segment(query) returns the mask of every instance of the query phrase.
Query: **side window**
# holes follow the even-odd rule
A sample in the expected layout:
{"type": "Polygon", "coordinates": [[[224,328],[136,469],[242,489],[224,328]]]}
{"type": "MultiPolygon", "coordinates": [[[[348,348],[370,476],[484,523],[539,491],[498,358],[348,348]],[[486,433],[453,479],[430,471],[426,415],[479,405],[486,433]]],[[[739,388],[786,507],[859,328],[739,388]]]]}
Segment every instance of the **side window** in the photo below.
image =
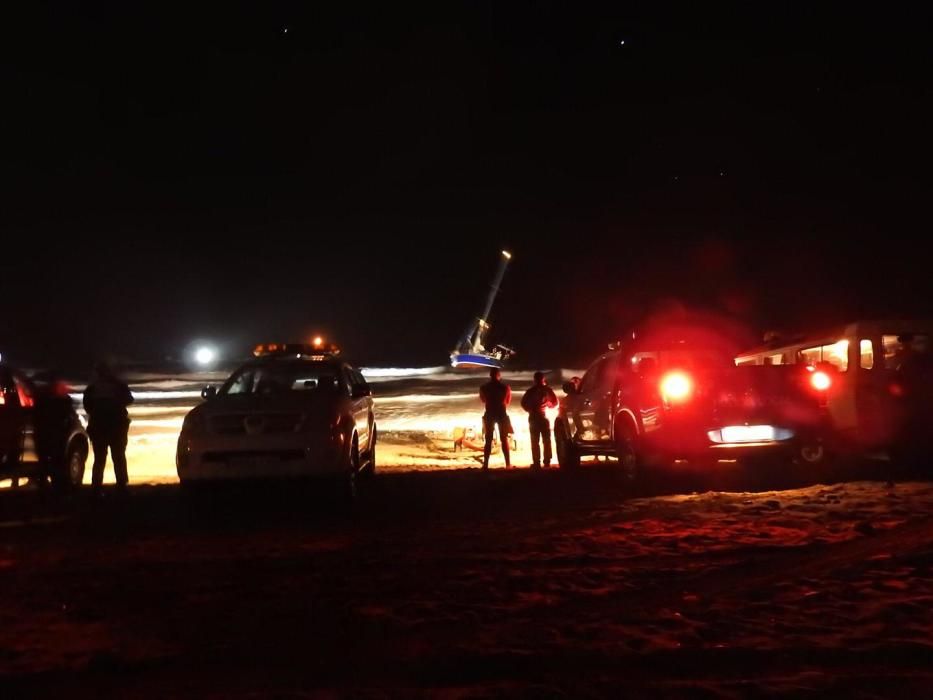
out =
{"type": "Polygon", "coordinates": [[[874,359],[873,344],[870,339],[861,339],[859,343],[859,350],[860,360],[859,364],[860,368],[868,370],[872,369],[874,365],[874,359]]]}
{"type": "Polygon", "coordinates": [[[358,386],[362,388],[364,391],[369,392],[369,386],[361,372],[356,369],[355,374],[357,378],[358,386]]]}
{"type": "Polygon", "coordinates": [[[597,379],[599,388],[604,391],[608,391],[612,389],[619,375],[620,361],[619,363],[620,355],[612,355],[604,360],[600,373],[597,379]]]}
{"type": "Polygon", "coordinates": [[[365,383],[361,374],[356,369],[347,369],[347,375],[349,379],[351,395],[356,395],[359,390],[365,387],[365,383]]]}
{"type": "Polygon", "coordinates": [[[848,359],[849,341],[844,339],[834,343],[799,350],[799,356],[805,364],[814,365],[821,362],[832,364],[839,372],[846,372],[848,368],[848,359]]]}
{"type": "Polygon", "coordinates": [[[884,351],[884,365],[886,369],[898,369],[905,358],[918,353],[926,353],[930,345],[930,337],[926,334],[904,333],[899,335],[887,334],[882,336],[882,343],[884,351]]]}
{"type": "Polygon", "coordinates": [[[619,365],[619,355],[612,355],[602,358],[589,368],[583,379],[580,392],[585,393],[595,391],[607,391],[611,389],[617,376],[617,372],[619,365]]]}
{"type": "Polygon", "coordinates": [[[352,372],[349,368],[345,368],[339,372],[338,386],[338,390],[343,394],[347,396],[353,395],[352,394],[353,381],[352,372]]]}
{"type": "Polygon", "coordinates": [[[815,365],[821,362],[821,347],[816,347],[801,349],[799,352],[799,356],[804,364],[811,365],[815,365]]]}
{"type": "Polygon", "coordinates": [[[248,370],[240,373],[230,385],[227,391],[228,394],[234,394],[249,393],[252,389],[253,378],[254,374],[253,370],[248,370]]]}
{"type": "Polygon", "coordinates": [[[783,365],[783,353],[778,353],[776,354],[769,355],[764,358],[764,365],[783,365]]]}
{"type": "Polygon", "coordinates": [[[582,380],[581,387],[581,393],[587,393],[596,389],[599,385],[599,376],[607,362],[607,358],[602,358],[589,367],[582,380]]]}

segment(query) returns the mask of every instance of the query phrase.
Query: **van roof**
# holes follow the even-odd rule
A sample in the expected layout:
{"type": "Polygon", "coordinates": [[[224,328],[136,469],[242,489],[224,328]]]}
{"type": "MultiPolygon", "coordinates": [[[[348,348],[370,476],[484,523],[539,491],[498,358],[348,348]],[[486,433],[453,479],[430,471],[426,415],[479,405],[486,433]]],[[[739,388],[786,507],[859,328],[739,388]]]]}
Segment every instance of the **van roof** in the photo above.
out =
{"type": "Polygon", "coordinates": [[[933,319],[870,319],[868,320],[856,320],[849,323],[819,328],[812,332],[796,333],[776,337],[772,342],[762,344],[745,350],[738,354],[738,358],[762,354],[773,353],[801,345],[830,343],[838,341],[842,337],[853,335],[869,336],[884,333],[926,332],[933,334],[933,319]]]}

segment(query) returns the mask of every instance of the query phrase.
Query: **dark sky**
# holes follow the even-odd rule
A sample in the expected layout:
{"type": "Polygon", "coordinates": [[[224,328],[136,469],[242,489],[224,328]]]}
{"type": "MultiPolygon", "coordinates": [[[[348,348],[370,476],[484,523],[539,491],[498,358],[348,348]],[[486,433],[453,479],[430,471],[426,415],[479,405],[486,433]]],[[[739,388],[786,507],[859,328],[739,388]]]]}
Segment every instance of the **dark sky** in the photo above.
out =
{"type": "Polygon", "coordinates": [[[756,333],[863,316],[933,315],[933,278],[929,253],[933,108],[929,19],[875,4],[872,13],[760,3],[686,9],[666,3],[435,3],[433,9],[401,10],[396,3],[265,3],[216,5],[50,3],[6,16],[2,29],[4,243],[0,351],[24,364],[116,354],[143,359],[175,353],[197,335],[245,349],[260,339],[300,339],[321,328],[338,339],[359,363],[440,364],[471,317],[479,311],[502,246],[516,253],[493,318],[494,339],[516,345],[524,363],[568,366],[589,358],[643,314],[672,300],[737,316],[756,333]]]}

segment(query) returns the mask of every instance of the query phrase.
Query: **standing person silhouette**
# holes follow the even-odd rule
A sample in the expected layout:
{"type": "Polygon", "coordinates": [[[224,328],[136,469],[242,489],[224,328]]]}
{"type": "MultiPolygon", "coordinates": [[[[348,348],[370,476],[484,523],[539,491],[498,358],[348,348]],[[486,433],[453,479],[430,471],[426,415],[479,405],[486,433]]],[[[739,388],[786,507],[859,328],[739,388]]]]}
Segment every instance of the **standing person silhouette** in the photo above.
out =
{"type": "Polygon", "coordinates": [[[537,371],[534,375],[534,385],[526,391],[521,400],[522,408],[529,413],[529,426],[531,441],[532,462],[531,469],[540,469],[542,465],[541,460],[541,444],[543,441],[543,450],[544,468],[549,468],[552,457],[551,428],[546,412],[546,408],[553,408],[559,404],[555,393],[547,384],[544,372],[537,371]]]}
{"type": "Polygon", "coordinates": [[[480,398],[485,405],[485,412],[483,418],[485,441],[484,445],[483,470],[487,471],[493,440],[495,427],[498,426],[500,442],[507,469],[511,469],[509,442],[509,436],[511,432],[511,425],[507,412],[507,408],[511,401],[511,387],[501,381],[501,372],[498,368],[494,368],[490,370],[490,381],[484,384],[480,389],[480,398]]]}
{"type": "Polygon", "coordinates": [[[83,404],[89,420],[87,431],[92,443],[94,456],[92,471],[92,486],[98,490],[102,487],[103,474],[109,449],[113,461],[115,478],[119,488],[124,489],[128,482],[127,463],[125,454],[130,420],[126,409],[134,400],[128,386],[118,378],[107,363],[101,362],[96,365],[94,375],[83,396],[83,404]]]}

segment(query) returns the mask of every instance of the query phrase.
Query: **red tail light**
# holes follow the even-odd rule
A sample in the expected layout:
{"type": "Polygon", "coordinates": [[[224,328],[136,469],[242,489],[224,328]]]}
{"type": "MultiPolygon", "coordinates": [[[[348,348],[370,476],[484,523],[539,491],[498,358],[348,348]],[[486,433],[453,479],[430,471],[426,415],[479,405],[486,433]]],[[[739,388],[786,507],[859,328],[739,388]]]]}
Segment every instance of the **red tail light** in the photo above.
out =
{"type": "Polygon", "coordinates": [[[693,392],[694,388],[693,380],[687,373],[680,371],[668,372],[661,380],[660,385],[660,392],[663,399],[668,403],[681,403],[689,399],[693,392]]]}
{"type": "Polygon", "coordinates": [[[810,380],[811,386],[818,391],[827,391],[832,385],[832,380],[829,374],[823,371],[816,370],[811,373],[810,380]]]}

